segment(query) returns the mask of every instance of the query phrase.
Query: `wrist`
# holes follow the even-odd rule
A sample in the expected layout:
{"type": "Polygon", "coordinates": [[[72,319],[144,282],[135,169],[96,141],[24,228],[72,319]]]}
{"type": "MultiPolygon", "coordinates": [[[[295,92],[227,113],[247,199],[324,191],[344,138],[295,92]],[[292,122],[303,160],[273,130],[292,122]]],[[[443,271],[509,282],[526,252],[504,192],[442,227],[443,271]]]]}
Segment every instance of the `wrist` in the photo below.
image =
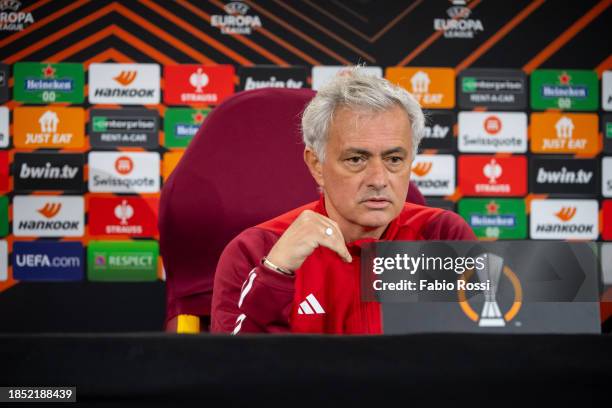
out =
{"type": "Polygon", "coordinates": [[[280,266],[272,262],[265,256],[261,258],[261,265],[265,266],[266,268],[276,272],[284,275],[293,277],[295,274],[293,271],[286,268],[280,266]]]}

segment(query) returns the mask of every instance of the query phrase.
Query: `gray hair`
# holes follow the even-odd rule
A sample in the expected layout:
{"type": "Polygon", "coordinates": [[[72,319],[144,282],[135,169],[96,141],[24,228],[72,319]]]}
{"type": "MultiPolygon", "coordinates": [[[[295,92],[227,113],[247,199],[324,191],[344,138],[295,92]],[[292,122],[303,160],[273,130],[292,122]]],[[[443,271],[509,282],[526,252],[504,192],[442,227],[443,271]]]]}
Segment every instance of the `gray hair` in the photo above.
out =
{"type": "Polygon", "coordinates": [[[398,106],[404,109],[411,123],[412,131],[413,158],[416,154],[422,138],[425,124],[425,118],[420,105],[413,95],[400,86],[392,84],[388,80],[364,73],[360,66],[355,66],[343,70],[321,89],[308,105],[302,115],[302,126],[303,140],[306,147],[312,149],[320,161],[324,161],[329,129],[336,109],[343,107],[381,112],[398,106]]]}

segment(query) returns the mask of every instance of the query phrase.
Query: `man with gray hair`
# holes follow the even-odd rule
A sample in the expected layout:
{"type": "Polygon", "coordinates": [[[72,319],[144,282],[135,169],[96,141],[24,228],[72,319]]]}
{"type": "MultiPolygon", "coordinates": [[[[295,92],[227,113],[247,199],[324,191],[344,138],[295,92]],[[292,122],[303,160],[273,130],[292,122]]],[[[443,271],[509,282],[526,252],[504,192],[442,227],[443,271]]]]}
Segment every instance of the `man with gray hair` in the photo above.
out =
{"type": "Polygon", "coordinates": [[[321,191],[321,199],[244,231],[228,244],[220,258],[215,277],[210,328],[214,332],[242,333],[257,332],[338,333],[362,334],[382,332],[380,304],[373,302],[362,302],[360,295],[360,244],[378,240],[476,240],[475,236],[463,219],[453,212],[406,203],[412,164],[423,134],[424,116],[418,103],[410,93],[384,79],[367,75],[357,66],[345,70],[319,91],[305,109],[302,119],[302,129],[305,147],[304,160],[321,191]]]}

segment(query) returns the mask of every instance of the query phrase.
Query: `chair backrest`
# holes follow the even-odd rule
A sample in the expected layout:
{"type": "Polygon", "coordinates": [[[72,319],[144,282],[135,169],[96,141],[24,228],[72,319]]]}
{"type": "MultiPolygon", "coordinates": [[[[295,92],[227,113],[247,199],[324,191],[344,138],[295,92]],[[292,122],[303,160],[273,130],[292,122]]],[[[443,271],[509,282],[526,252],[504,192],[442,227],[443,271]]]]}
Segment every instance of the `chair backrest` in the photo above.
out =
{"type": "MultiPolygon", "coordinates": [[[[226,244],[242,230],[319,198],[317,187],[302,159],[304,146],[301,139],[300,124],[301,114],[305,106],[315,94],[311,89],[268,89],[240,92],[222,103],[209,114],[162,190],[159,215],[160,247],[166,275],[167,300],[166,321],[180,314],[209,316],[215,271],[218,259],[226,244]]],[[[417,187],[411,183],[408,200],[423,205],[424,200],[417,187]]]]}

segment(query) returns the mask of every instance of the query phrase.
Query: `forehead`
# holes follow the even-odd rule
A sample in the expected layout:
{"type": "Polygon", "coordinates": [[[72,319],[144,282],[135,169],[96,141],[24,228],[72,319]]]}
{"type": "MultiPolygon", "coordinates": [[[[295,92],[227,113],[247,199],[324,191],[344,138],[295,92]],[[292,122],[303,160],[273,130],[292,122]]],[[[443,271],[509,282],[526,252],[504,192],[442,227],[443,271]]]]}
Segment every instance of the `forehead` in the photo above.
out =
{"type": "Polygon", "coordinates": [[[375,111],[342,107],[336,110],[330,127],[328,144],[330,147],[343,149],[351,147],[368,146],[373,148],[378,147],[400,146],[409,149],[412,139],[411,125],[407,113],[398,105],[384,111],[375,111]]]}

